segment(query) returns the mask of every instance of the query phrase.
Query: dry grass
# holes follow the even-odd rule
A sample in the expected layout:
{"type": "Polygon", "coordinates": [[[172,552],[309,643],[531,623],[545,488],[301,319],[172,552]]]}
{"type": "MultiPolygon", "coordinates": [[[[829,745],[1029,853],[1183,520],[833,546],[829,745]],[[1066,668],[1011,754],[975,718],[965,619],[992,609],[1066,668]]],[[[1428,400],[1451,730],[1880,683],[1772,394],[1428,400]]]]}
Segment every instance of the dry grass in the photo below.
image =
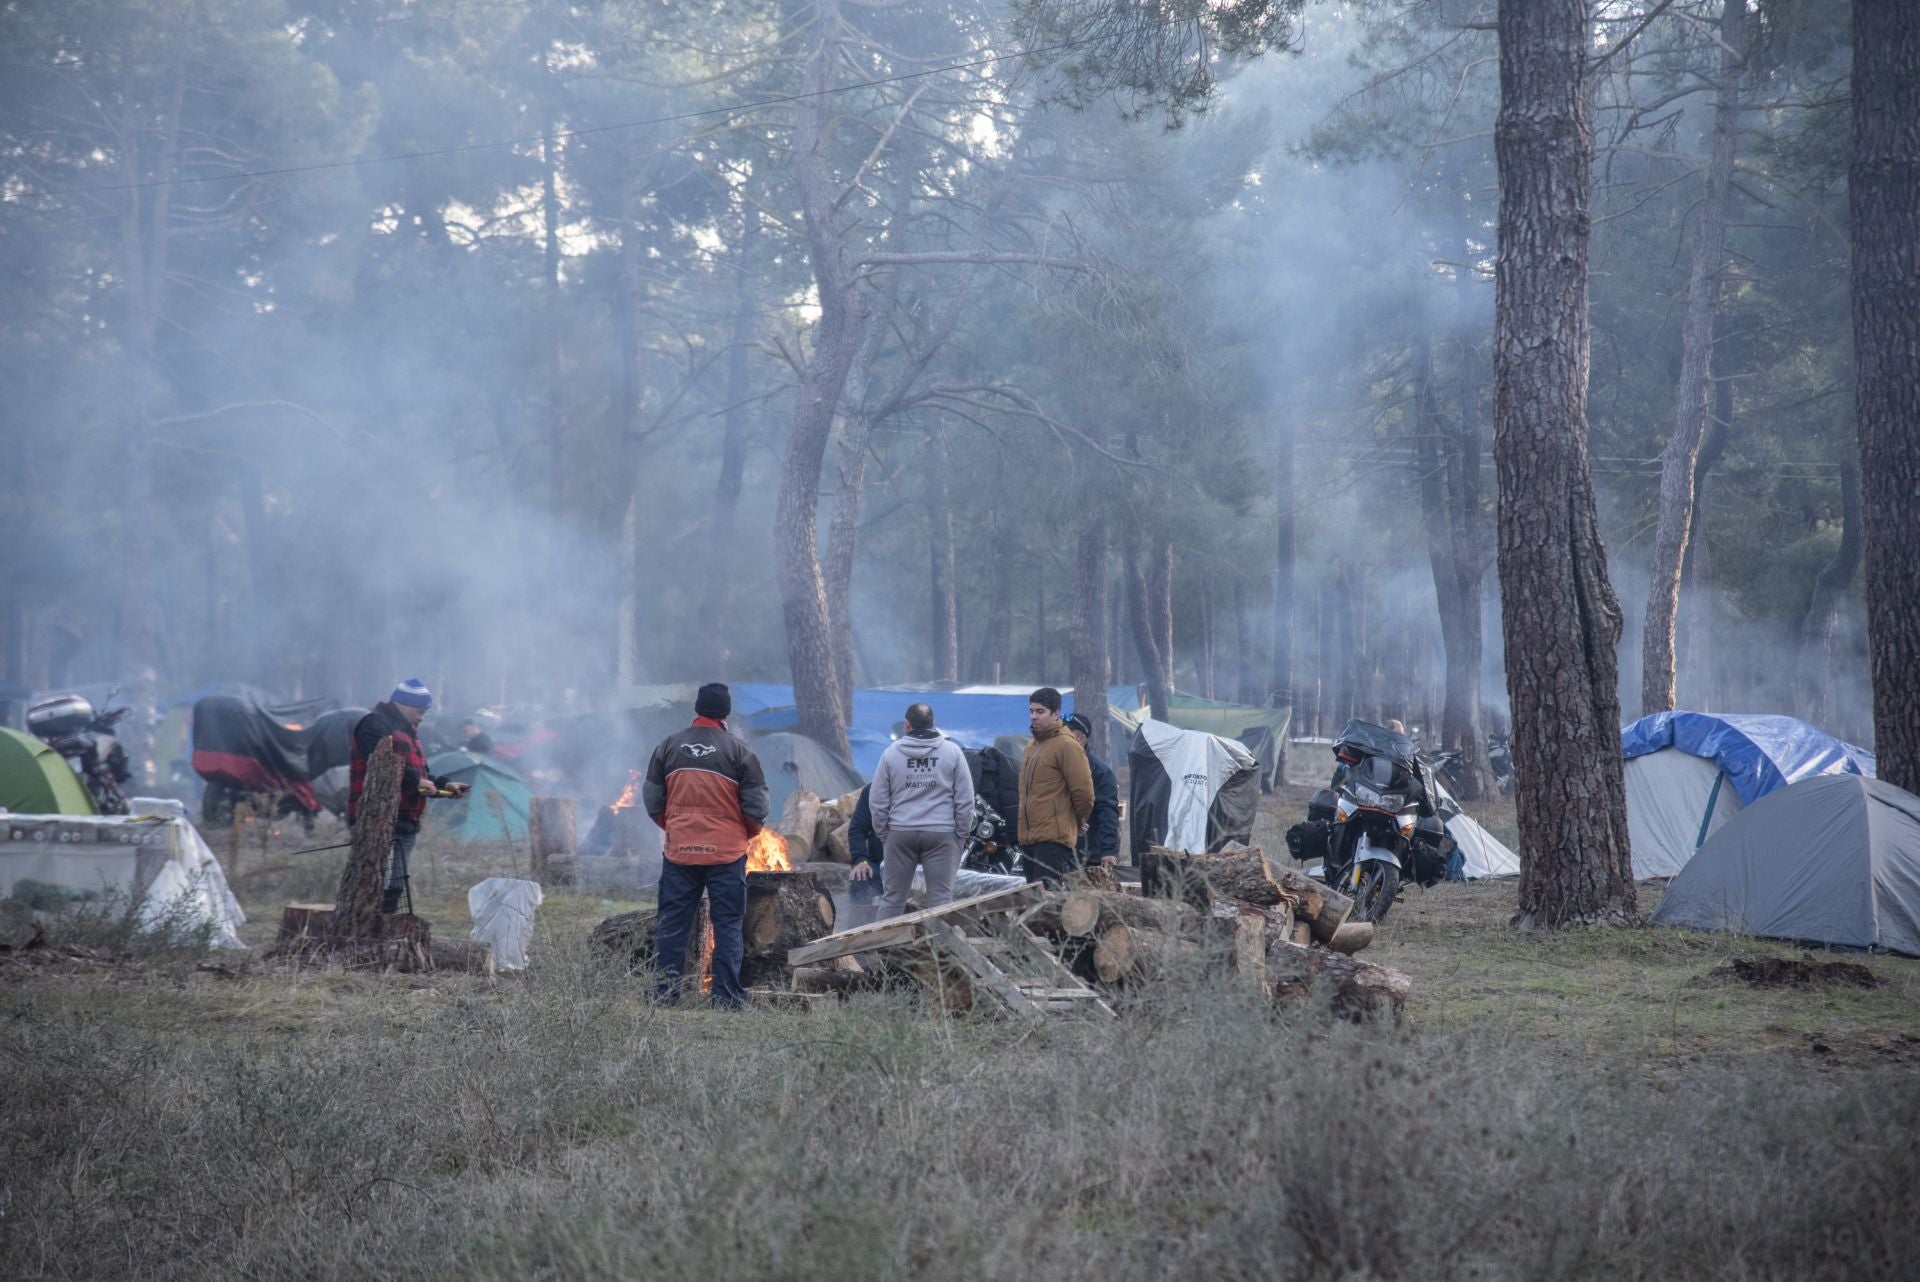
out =
{"type": "MultiPolygon", "coordinates": [[[[0,965],[0,1045],[10,1085],[0,1101],[0,1276],[27,1278],[928,1278],[1835,1278],[1904,1278],[1920,1249],[1909,1193],[1920,1173],[1920,1101],[1912,1065],[1920,964],[1869,958],[1887,986],[1872,992],[1760,992],[1706,975],[1729,954],[1771,950],[1645,929],[1520,938],[1505,929],[1513,889],[1500,883],[1409,893],[1369,954],[1414,976],[1408,1027],[1392,1033],[1274,1017],[1248,995],[1190,976],[1115,1026],[1017,1027],[934,1020],[901,998],[872,998],[822,1014],[655,1012],[639,1000],[638,983],[586,949],[585,930],[618,902],[562,895],[542,907],[533,971],[489,984],[468,976],[390,977],[232,962],[210,973],[179,954],[104,972],[0,965]]],[[[442,931],[465,931],[464,886],[514,866],[514,853],[439,845],[420,860],[419,903],[442,931]]],[[[338,854],[240,878],[258,940],[288,898],[330,897],[338,854]]]]}

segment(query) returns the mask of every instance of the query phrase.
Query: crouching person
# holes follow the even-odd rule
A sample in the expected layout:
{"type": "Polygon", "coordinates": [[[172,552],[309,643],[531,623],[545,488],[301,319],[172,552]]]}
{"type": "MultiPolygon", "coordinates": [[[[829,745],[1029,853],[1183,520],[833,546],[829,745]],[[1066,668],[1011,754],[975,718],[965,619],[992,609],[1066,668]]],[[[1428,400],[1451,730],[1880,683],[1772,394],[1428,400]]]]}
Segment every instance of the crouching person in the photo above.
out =
{"type": "Polygon", "coordinates": [[[870,804],[871,785],[861,788],[848,831],[848,844],[851,862],[848,896],[850,906],[846,922],[839,928],[847,929],[872,923],[878,917],[883,888],[881,872],[884,857],[883,844],[874,832],[870,804]]]}
{"type": "Polygon", "coordinates": [[[762,768],[755,754],[725,724],[731,711],[730,691],[723,683],[700,687],[692,726],[667,737],[652,753],[642,791],[647,814],[665,831],[655,944],[661,979],[654,1000],[672,1006],[679,998],[689,934],[702,894],[706,897],[714,942],[711,956],[712,1004],[717,1009],[739,1009],[747,1003],[741,980],[748,843],[760,830],[768,813],[769,795],[762,768]]]}
{"type": "Polygon", "coordinates": [[[883,892],[877,920],[903,915],[916,868],[924,870],[928,908],[950,904],[966,834],[972,823],[974,796],[969,768],[962,749],[935,727],[932,708],[919,702],[906,710],[907,734],[890,744],[881,759],[868,795],[873,829],[884,843],[883,892]]]}

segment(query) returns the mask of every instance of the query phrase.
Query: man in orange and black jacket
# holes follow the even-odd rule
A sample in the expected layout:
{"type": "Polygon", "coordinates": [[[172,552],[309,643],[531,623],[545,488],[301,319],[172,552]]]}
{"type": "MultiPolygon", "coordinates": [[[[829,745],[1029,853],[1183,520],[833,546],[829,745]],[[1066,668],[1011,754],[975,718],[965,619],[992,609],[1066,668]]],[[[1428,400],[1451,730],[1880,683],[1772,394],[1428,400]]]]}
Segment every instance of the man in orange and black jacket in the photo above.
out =
{"type": "Polygon", "coordinates": [[[670,1006],[678,1000],[690,928],[702,894],[706,895],[714,940],[711,958],[712,1002],[716,1009],[743,1008],[747,1001],[741,979],[748,842],[761,830],[769,809],[769,794],[760,762],[744,742],[726,728],[731,709],[730,691],[718,682],[699,688],[692,726],[667,737],[652,754],[643,787],[643,802],[650,816],[665,832],[656,933],[656,958],[661,974],[655,1002],[670,1006]]]}

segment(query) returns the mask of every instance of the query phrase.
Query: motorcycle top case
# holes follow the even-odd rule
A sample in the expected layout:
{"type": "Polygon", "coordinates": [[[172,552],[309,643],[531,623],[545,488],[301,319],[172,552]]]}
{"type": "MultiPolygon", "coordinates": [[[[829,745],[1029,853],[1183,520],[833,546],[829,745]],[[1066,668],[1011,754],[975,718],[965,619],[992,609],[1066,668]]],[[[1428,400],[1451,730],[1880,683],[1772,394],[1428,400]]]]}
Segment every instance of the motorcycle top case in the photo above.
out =
{"type": "Polygon", "coordinates": [[[64,738],[84,730],[94,719],[95,711],[89,700],[79,695],[69,694],[55,697],[34,705],[27,710],[26,721],[29,731],[41,739],[64,738]]]}

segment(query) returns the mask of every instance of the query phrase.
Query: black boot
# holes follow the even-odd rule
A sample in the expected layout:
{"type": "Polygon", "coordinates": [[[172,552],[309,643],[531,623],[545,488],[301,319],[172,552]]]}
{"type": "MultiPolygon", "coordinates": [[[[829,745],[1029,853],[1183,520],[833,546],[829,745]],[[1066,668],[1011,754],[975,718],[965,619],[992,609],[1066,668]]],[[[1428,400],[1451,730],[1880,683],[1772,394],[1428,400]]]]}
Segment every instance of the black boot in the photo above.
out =
{"type": "Polygon", "coordinates": [[[379,911],[383,914],[392,914],[398,912],[401,900],[402,888],[389,886],[384,891],[379,911]]]}

